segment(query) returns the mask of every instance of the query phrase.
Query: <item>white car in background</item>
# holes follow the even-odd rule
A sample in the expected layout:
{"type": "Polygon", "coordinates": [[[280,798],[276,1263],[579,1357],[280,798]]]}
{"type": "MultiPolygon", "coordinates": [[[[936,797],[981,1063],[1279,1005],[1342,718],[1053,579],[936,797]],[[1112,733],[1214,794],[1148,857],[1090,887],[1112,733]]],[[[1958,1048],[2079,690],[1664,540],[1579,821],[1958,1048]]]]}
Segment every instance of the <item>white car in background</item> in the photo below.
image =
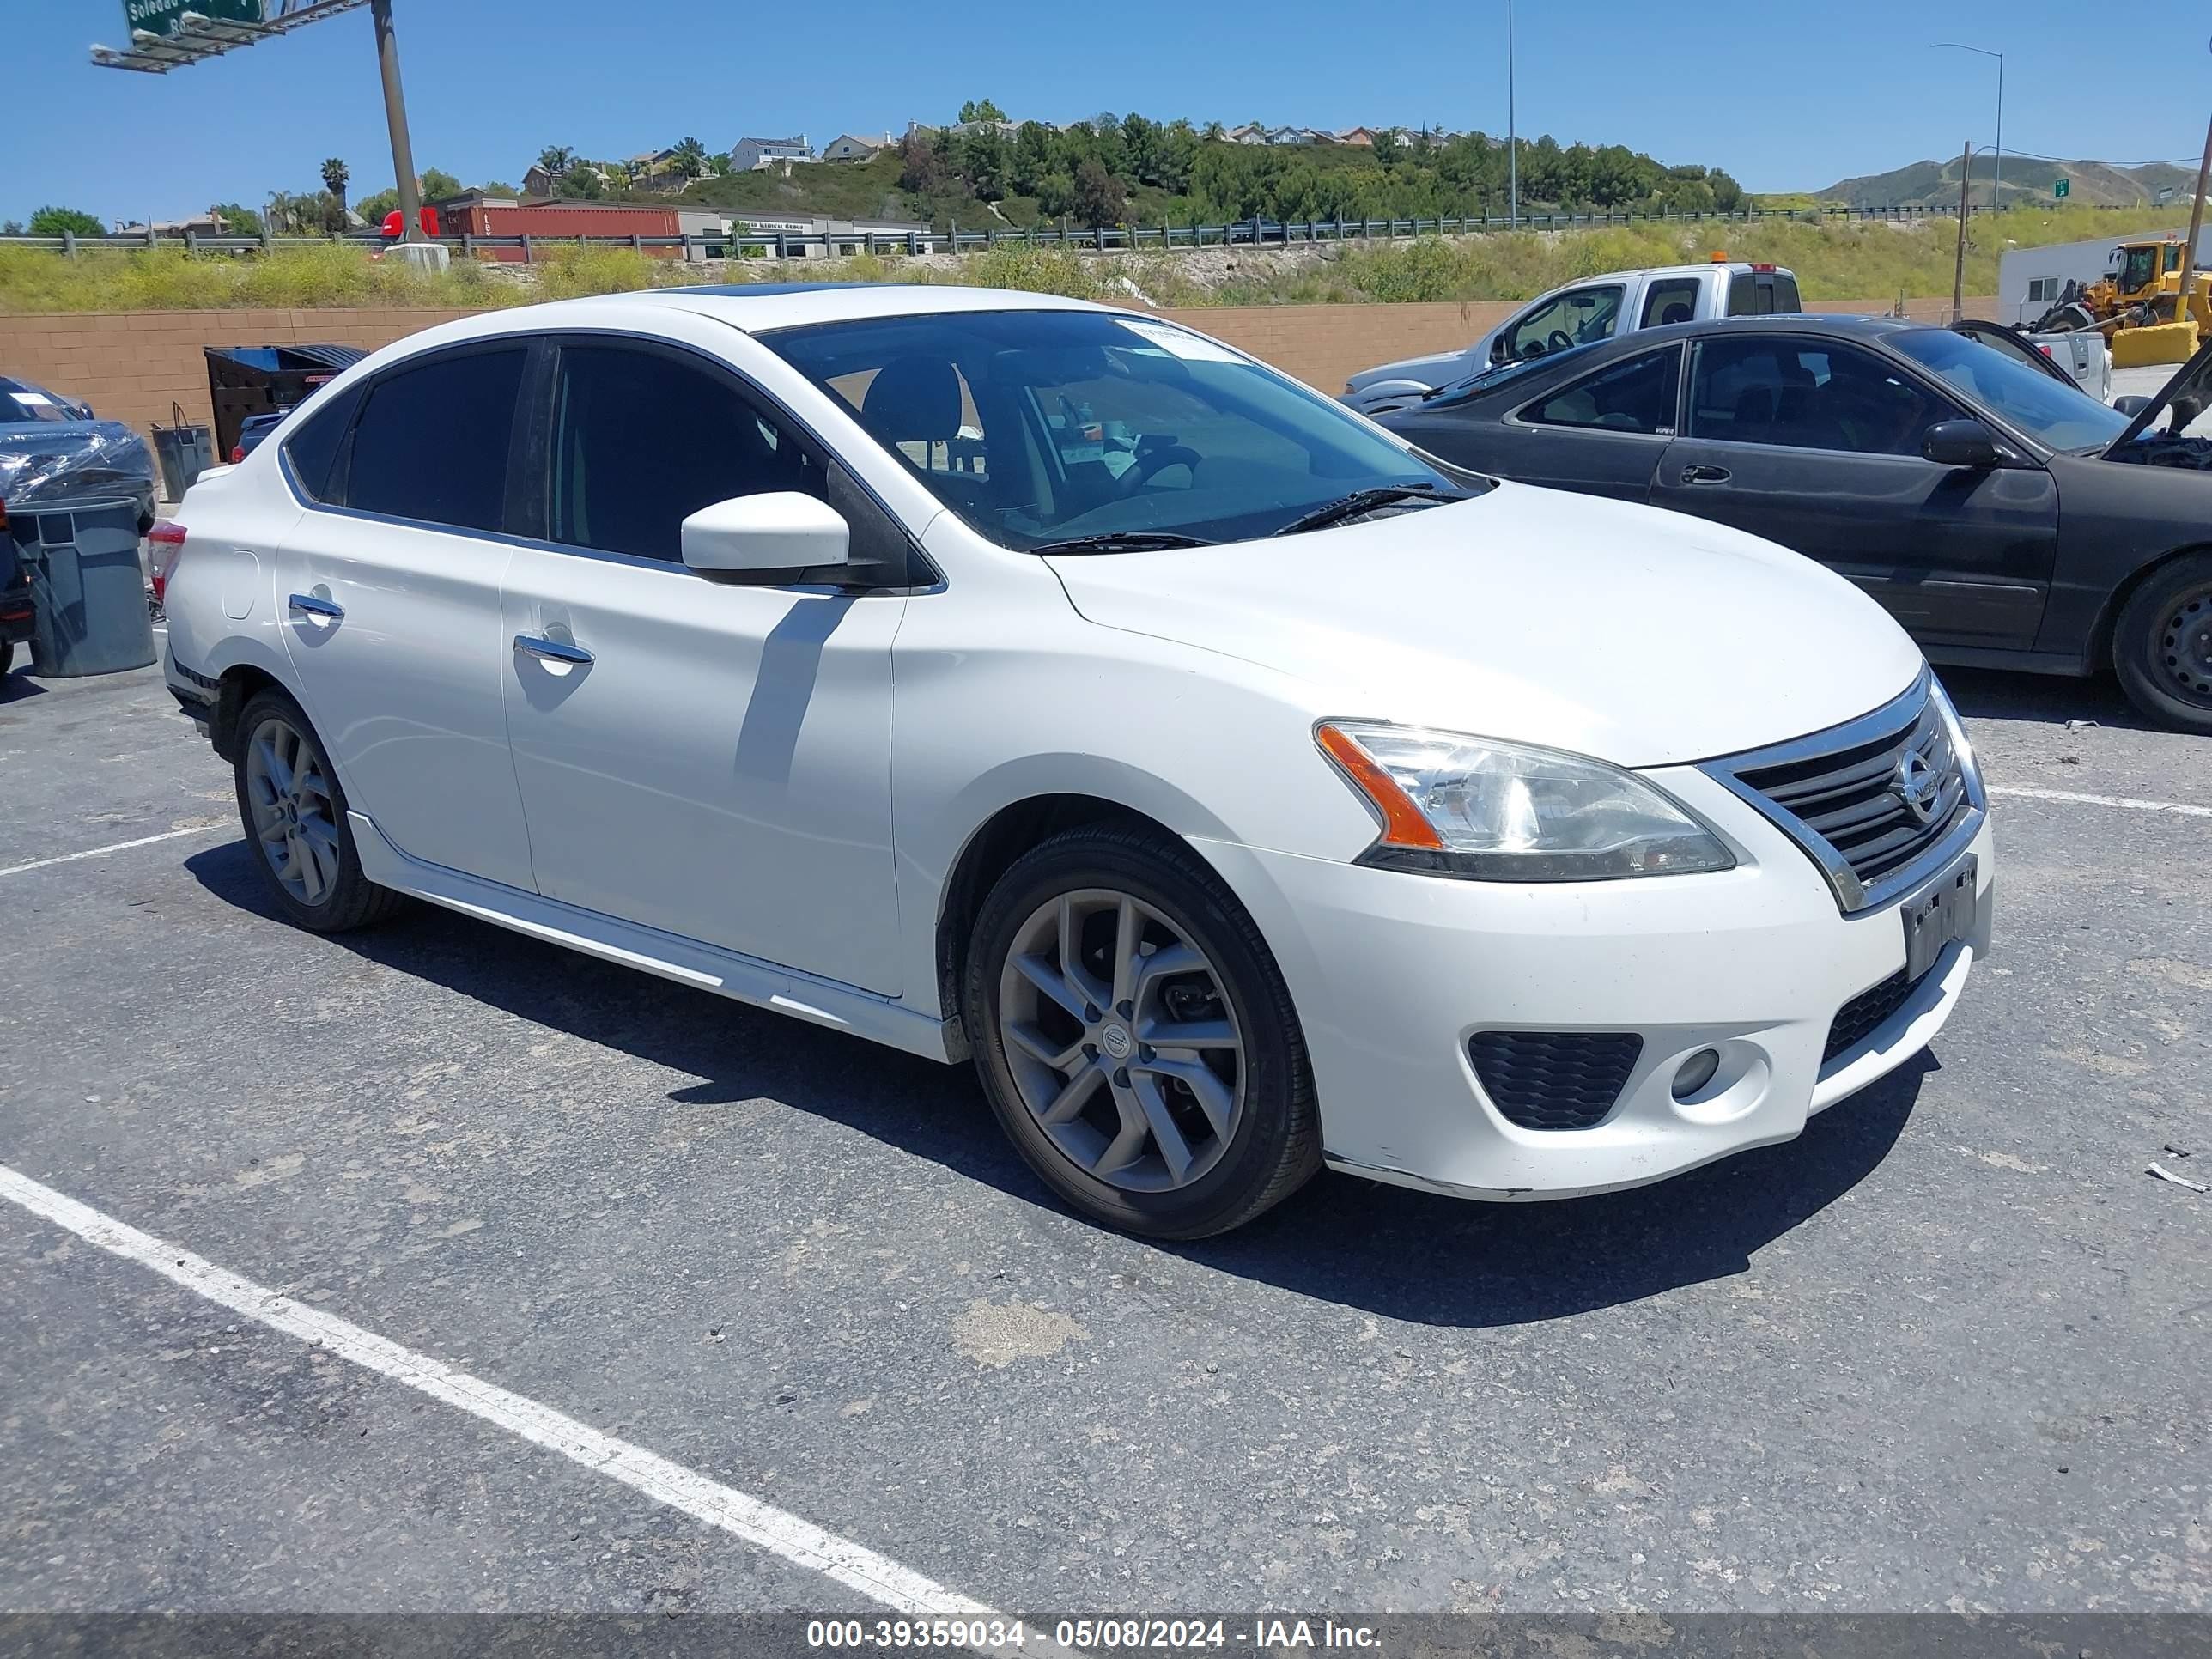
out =
{"type": "Polygon", "coordinates": [[[1797,313],[1802,308],[1794,273],[1778,265],[1717,260],[1705,264],[1613,272],[1578,281],[1540,295],[1463,349],[1391,362],[1352,375],[1342,400],[1364,413],[1376,414],[1407,406],[1437,388],[1453,385],[1489,368],[1609,339],[1618,333],[1725,316],[1797,313]]]}
{"type": "Polygon", "coordinates": [[[999,1120],[1043,1181],[1086,1216],[1151,1236],[1195,1237],[1255,1217],[1328,1164],[1382,1181],[1485,1199],[1554,1197],[1635,1185],[1773,1141],[1918,1052],[1947,1019],[1989,937],[1993,867],[1984,793],[1960,725],[1907,636],[1849,582],[1760,540],[1688,518],[1445,472],[1339,404],[1211,340],[1158,320],[1044,295],[897,285],[669,289],[505,311],[429,329],[348,369],[240,464],[194,487],[163,550],[171,688],[234,769],[243,825],[276,908],[317,931],[362,925],[407,893],[519,932],[948,1063],[973,1056],[999,1120]]]}

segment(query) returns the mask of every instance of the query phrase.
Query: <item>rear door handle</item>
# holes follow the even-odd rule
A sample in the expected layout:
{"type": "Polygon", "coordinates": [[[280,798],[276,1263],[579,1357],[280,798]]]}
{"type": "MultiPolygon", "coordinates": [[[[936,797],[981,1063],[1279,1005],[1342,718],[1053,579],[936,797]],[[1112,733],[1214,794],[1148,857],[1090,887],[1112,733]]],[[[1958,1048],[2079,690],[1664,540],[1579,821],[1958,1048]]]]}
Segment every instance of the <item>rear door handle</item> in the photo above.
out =
{"type": "Polygon", "coordinates": [[[520,651],[543,660],[574,665],[589,665],[596,659],[592,652],[573,643],[539,636],[517,635],[514,645],[520,651]]]}
{"type": "Polygon", "coordinates": [[[1691,465],[1684,467],[1680,475],[1680,482],[1685,484],[1718,483],[1729,482],[1733,475],[1727,467],[1711,465],[1691,465]]]}
{"type": "Polygon", "coordinates": [[[342,620],[345,614],[343,607],[331,601],[307,594],[294,593],[289,597],[288,605],[290,611],[335,621],[342,620]]]}

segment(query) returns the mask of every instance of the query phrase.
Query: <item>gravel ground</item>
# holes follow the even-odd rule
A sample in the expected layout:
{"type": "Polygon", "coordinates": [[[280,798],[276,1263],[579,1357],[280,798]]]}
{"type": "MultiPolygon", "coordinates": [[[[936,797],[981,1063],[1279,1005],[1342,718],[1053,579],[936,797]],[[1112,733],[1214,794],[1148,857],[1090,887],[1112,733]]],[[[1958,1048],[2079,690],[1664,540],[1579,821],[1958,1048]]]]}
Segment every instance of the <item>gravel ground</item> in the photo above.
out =
{"type": "MultiPolygon", "coordinates": [[[[9,680],[0,707],[0,883],[14,942],[0,968],[10,1037],[0,1078],[0,1163],[230,1270],[768,1501],[996,1607],[1030,1610],[2206,1610],[2212,1601],[2211,1200],[2143,1172],[2212,1167],[2212,892],[2206,818],[2053,799],[2062,792],[2212,806],[2207,741],[2142,728],[2106,684],[1948,676],[2003,797],[1997,950],[1929,1057],[1816,1120],[1804,1136],[1641,1192],[1541,1206],[1468,1206],[1328,1176],[1252,1229],[1204,1245],[1163,1249],[1097,1231],[1057,1210],[995,1133],[972,1079],[426,908],[343,940],[301,934],[272,917],[232,817],[231,781],[148,672],[88,682],[9,680]],[[173,839],[26,871],[15,866],[181,830],[173,839]]],[[[526,1441],[234,1313],[0,1202],[0,1606],[10,1609],[659,1611],[856,1608],[856,1595],[526,1441]]]]}

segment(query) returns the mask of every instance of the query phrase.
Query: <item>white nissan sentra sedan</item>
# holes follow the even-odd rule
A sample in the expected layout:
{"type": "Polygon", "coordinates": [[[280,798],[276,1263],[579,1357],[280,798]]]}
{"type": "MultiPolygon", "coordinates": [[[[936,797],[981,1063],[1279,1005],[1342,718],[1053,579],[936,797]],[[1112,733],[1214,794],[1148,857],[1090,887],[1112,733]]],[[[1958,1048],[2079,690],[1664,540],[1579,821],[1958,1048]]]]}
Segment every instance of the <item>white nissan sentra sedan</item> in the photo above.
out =
{"type": "Polygon", "coordinates": [[[225,760],[274,905],[308,929],[356,927],[410,895],[547,940],[949,1063],[972,1056],[1002,1126],[1042,1180],[1085,1215],[1144,1235],[1196,1237],[1249,1220],[1328,1164],[1388,1182],[1483,1199],[1557,1197],[1633,1186],[1779,1140],[1929,1043],[1990,939],[1993,864],[1984,788],[1959,720],[1916,647],[1875,604],[1812,562],[1715,524],[1451,471],[1323,397],[1210,339],[1154,319],[1045,296],[916,285],[669,289],[523,308],[435,327],[373,355],[323,389],[240,465],[204,476],[156,547],[169,620],[168,684],[225,760]]]}

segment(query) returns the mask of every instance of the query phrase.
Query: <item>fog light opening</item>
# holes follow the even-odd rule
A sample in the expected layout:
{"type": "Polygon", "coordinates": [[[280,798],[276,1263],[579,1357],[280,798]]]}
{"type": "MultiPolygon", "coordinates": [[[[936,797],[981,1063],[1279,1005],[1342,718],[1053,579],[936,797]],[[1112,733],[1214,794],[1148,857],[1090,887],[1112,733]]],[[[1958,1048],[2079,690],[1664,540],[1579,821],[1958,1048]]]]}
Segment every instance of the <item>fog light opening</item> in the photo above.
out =
{"type": "Polygon", "coordinates": [[[1693,1054],[1677,1070],[1672,1085],[1673,1097],[1677,1101],[1686,1101],[1707,1087],[1718,1072],[1721,1057],[1716,1049],[1707,1048],[1693,1054]]]}

